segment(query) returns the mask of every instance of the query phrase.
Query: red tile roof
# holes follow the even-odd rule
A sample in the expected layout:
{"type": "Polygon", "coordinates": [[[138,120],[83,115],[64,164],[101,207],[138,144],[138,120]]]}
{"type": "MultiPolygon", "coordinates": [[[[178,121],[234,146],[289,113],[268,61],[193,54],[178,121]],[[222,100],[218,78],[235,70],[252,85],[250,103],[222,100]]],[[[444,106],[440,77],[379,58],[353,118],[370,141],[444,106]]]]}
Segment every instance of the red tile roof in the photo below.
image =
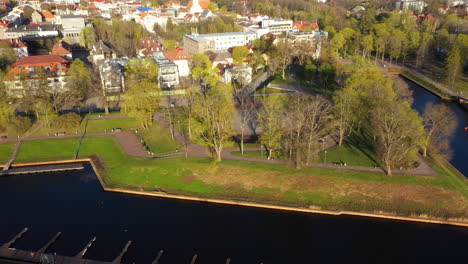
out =
{"type": "Polygon", "coordinates": [[[304,30],[307,26],[309,26],[313,29],[311,30],[319,30],[319,26],[317,22],[313,22],[298,21],[293,23],[293,28],[300,30],[304,30]]]}
{"type": "Polygon", "coordinates": [[[50,19],[54,19],[55,17],[51,12],[47,11],[43,11],[42,14],[44,17],[44,18],[48,19],[46,18],[50,19]]]}
{"type": "Polygon", "coordinates": [[[65,55],[72,55],[72,47],[66,42],[62,40],[61,40],[53,46],[51,54],[54,55],[64,56],[65,55]]]}
{"type": "Polygon", "coordinates": [[[172,61],[183,60],[189,60],[190,58],[190,56],[186,53],[184,52],[182,48],[178,47],[177,48],[171,51],[168,51],[164,52],[164,56],[168,59],[172,61]]]}
{"type": "MultiPolygon", "coordinates": [[[[211,2],[209,1],[211,0],[199,0],[199,4],[202,8],[203,9],[208,9],[209,6],[211,2]]],[[[193,6],[193,2],[191,1],[187,4],[187,8],[191,8],[193,6]]]]}
{"type": "Polygon", "coordinates": [[[162,46],[158,41],[154,39],[149,37],[146,37],[142,39],[137,43],[137,49],[142,50],[142,53],[147,56],[152,55],[156,52],[164,51],[162,46]]]}

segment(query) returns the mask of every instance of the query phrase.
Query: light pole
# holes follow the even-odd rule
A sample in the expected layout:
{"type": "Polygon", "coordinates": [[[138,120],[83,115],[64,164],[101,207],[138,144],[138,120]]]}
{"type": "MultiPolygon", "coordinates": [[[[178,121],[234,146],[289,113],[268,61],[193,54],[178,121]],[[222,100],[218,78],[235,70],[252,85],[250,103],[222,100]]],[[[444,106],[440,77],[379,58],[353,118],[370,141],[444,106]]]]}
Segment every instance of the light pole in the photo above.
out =
{"type": "Polygon", "coordinates": [[[324,163],[326,164],[327,150],[325,150],[324,153],[325,154],[324,157],[324,163]]]}

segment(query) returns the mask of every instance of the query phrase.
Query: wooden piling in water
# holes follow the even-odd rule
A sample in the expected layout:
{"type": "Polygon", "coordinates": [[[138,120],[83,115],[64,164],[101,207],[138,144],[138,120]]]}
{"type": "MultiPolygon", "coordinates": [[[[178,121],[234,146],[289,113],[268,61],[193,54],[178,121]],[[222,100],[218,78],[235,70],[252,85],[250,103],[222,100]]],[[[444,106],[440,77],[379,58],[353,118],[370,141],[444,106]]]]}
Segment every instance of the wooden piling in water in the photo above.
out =
{"type": "Polygon", "coordinates": [[[159,261],[161,257],[164,252],[164,250],[160,250],[157,257],[155,259],[152,263],[153,264],[159,264],[159,261]]]}
{"type": "Polygon", "coordinates": [[[36,252],[36,254],[42,254],[57,240],[61,234],[61,232],[58,232],[58,233],[54,235],[54,237],[47,242],[43,247],[36,252]]]}
{"type": "Polygon", "coordinates": [[[121,263],[121,261],[124,255],[130,246],[132,242],[133,241],[128,241],[118,257],[113,260],[112,262],[113,264],[117,264],[121,263]]]}
{"type": "Polygon", "coordinates": [[[198,256],[196,253],[192,258],[191,263],[191,264],[195,264],[196,260],[198,256]]]}
{"type": "Polygon", "coordinates": [[[93,246],[92,245],[96,240],[96,236],[94,236],[88,243],[75,257],[78,258],[82,258],[85,254],[89,248],[89,247],[93,246]]]}
{"type": "Polygon", "coordinates": [[[14,237],[9,241],[1,246],[1,248],[10,248],[10,246],[16,242],[19,238],[21,238],[22,235],[28,231],[28,228],[25,228],[22,230],[14,237]]]}

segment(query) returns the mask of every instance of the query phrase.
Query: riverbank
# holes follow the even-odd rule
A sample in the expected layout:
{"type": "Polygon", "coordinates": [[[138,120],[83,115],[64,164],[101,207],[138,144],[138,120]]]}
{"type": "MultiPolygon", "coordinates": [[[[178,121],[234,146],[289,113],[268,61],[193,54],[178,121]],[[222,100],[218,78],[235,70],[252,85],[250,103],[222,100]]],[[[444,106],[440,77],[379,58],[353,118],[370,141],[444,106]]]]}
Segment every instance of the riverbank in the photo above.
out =
{"type": "Polygon", "coordinates": [[[106,183],[107,172],[96,156],[91,158],[83,158],[75,160],[66,160],[46,162],[36,162],[16,164],[15,167],[39,166],[89,162],[93,169],[98,180],[105,191],[135,195],[141,195],[162,198],[201,202],[258,208],[286,211],[306,213],[341,216],[353,216],[366,217],[404,221],[437,224],[441,224],[468,227],[468,219],[463,218],[443,219],[427,215],[421,215],[400,216],[393,213],[383,212],[383,211],[371,213],[348,211],[341,210],[339,211],[325,210],[311,206],[307,207],[300,207],[286,206],[277,204],[265,203],[260,203],[253,201],[244,201],[228,199],[222,199],[203,197],[190,196],[178,194],[173,194],[162,191],[147,191],[118,188],[109,186],[106,183]]]}

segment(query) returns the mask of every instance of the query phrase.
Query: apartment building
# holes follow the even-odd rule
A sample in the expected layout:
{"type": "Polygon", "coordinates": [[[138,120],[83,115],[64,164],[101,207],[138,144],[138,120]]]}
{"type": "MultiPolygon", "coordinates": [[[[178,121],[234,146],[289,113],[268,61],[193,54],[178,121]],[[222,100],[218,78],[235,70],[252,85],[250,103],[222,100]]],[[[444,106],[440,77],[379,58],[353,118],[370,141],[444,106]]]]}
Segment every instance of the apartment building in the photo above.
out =
{"type": "Polygon", "coordinates": [[[189,54],[203,53],[207,51],[212,51],[216,52],[227,51],[230,47],[243,46],[249,44],[258,37],[255,32],[228,32],[226,33],[200,34],[184,35],[184,50],[189,54]]]}

